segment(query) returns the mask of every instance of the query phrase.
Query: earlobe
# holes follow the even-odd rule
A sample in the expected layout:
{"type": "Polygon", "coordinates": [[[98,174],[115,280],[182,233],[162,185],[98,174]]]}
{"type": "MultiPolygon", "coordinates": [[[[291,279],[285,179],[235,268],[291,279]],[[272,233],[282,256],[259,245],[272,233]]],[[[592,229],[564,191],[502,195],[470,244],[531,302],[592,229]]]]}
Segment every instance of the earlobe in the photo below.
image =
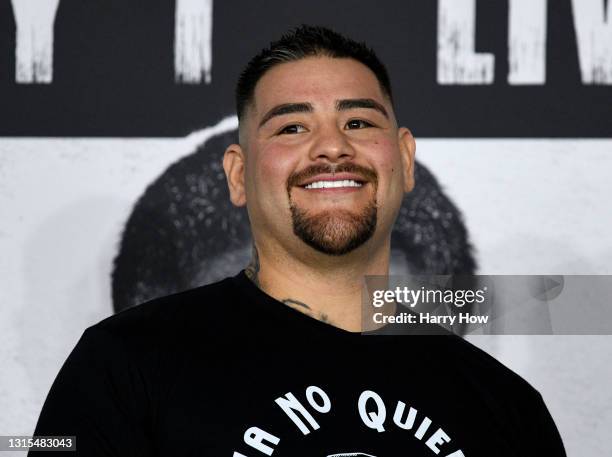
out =
{"type": "Polygon", "coordinates": [[[414,169],[416,145],[413,135],[408,128],[402,127],[398,130],[399,143],[404,177],[404,191],[407,193],[412,191],[415,185],[414,173],[414,169]]]}
{"type": "Polygon", "coordinates": [[[236,144],[231,144],[226,148],[223,159],[223,165],[229,190],[231,202],[236,206],[240,207],[246,205],[245,172],[245,158],[244,153],[240,145],[236,144]]]}

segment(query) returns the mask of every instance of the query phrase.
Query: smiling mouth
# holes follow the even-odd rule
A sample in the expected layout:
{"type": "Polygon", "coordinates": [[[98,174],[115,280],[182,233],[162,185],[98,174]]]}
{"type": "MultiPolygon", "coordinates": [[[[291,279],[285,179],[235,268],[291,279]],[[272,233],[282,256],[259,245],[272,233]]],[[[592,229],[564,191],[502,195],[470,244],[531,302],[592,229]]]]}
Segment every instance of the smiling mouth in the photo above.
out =
{"type": "Polygon", "coordinates": [[[343,163],[336,166],[332,166],[325,164],[320,164],[313,166],[293,175],[288,179],[287,186],[287,192],[291,195],[291,190],[297,188],[302,189],[308,193],[320,195],[360,194],[372,184],[374,189],[377,190],[377,177],[376,173],[368,168],[354,164],[348,163],[343,163]]]}
{"type": "Polygon", "coordinates": [[[353,188],[357,188],[362,187],[365,183],[362,181],[348,179],[345,180],[325,180],[315,181],[310,183],[306,185],[300,186],[304,189],[336,189],[353,188]]]}

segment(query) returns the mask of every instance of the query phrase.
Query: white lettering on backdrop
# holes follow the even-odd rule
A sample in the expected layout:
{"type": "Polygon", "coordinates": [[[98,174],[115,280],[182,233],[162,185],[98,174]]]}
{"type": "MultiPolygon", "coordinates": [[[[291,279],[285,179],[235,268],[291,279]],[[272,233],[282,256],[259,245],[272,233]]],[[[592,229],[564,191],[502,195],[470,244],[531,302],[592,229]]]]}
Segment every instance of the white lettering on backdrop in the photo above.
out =
{"type": "Polygon", "coordinates": [[[59,0],[11,0],[16,24],[15,78],[17,83],[51,83],[53,71],[53,31],[55,18],[59,0]]]}
{"type": "MultiPolygon", "coordinates": [[[[53,78],[53,45],[55,17],[60,0],[11,0],[16,24],[16,48],[15,52],[16,68],[15,79],[17,83],[29,84],[36,83],[51,83],[53,78]]],[[[210,83],[212,66],[212,14],[213,0],[176,0],[175,13],[175,44],[174,48],[175,80],[180,83],[210,83]]]]}
{"type": "Polygon", "coordinates": [[[213,0],[176,0],[175,19],[175,45],[174,49],[175,77],[176,82],[201,84],[203,78],[207,84],[211,82],[212,54],[212,14],[213,0]]]}
{"type": "Polygon", "coordinates": [[[605,9],[603,0],[572,0],[574,25],[576,30],[578,53],[583,84],[595,84],[608,85],[612,84],[612,12],[612,1],[608,0],[607,10],[605,9]]]}
{"type": "Polygon", "coordinates": [[[490,53],[475,53],[476,21],[476,5],[475,0],[438,0],[438,33],[437,80],[439,84],[492,84],[494,76],[494,55],[490,53]]]}
{"type": "MultiPolygon", "coordinates": [[[[487,52],[476,52],[476,0],[438,0],[437,61],[437,83],[445,85],[484,85],[494,83],[495,56],[487,52]]],[[[16,26],[15,81],[24,84],[47,84],[53,81],[53,48],[55,19],[60,0],[11,0],[16,26]]],[[[510,85],[543,85],[546,81],[547,0],[508,0],[508,55],[509,71],[506,79],[510,85]]],[[[213,0],[175,0],[174,58],[175,82],[185,84],[211,83],[212,57],[213,0]]],[[[612,26],[610,7],[605,8],[605,0],[571,0],[582,84],[588,85],[612,85],[612,26]]]]}
{"type": "Polygon", "coordinates": [[[508,82],[512,85],[519,85],[523,84],[540,85],[545,83],[546,77],[546,64],[547,0],[511,0],[509,4],[508,23],[508,61],[509,65],[508,82]]]}
{"type": "MultiPolygon", "coordinates": [[[[438,0],[438,30],[437,79],[439,84],[450,85],[468,84],[477,85],[491,84],[494,79],[495,56],[490,53],[477,53],[475,49],[476,27],[476,0],[438,0]]],[[[512,85],[543,85],[546,81],[546,70],[547,0],[509,0],[508,21],[508,60],[509,66],[508,83],[512,85]]],[[[612,85],[612,26],[610,6],[606,10],[604,0],[572,0],[574,25],[576,31],[578,54],[580,64],[582,83],[588,85],[612,85]]]]}

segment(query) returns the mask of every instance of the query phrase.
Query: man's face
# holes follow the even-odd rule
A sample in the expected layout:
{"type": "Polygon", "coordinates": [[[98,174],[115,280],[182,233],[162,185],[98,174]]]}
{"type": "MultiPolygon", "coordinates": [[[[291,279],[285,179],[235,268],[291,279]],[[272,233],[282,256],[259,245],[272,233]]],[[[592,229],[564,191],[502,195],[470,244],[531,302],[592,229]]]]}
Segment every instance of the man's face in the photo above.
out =
{"type": "Polygon", "coordinates": [[[245,196],[255,239],[265,237],[262,241],[277,240],[287,249],[312,249],[328,255],[344,255],[361,247],[369,240],[381,242],[389,235],[404,193],[412,188],[413,139],[405,128],[398,130],[391,104],[383,94],[375,75],[364,65],[352,59],[339,59],[324,57],[312,57],[275,66],[262,77],[255,88],[254,103],[248,108],[243,128],[246,166],[244,170],[245,196]]]}

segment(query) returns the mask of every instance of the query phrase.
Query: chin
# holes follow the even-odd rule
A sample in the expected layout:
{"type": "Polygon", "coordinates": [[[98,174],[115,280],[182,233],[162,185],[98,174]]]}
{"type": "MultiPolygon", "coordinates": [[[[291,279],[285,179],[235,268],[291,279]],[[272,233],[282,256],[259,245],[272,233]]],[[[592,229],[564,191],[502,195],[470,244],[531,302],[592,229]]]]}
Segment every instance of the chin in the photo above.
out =
{"type": "Polygon", "coordinates": [[[292,205],[292,213],[293,233],[308,245],[320,252],[334,256],[340,256],[350,253],[370,239],[374,233],[377,219],[375,206],[368,207],[365,211],[360,214],[344,210],[340,211],[326,211],[313,217],[306,212],[292,205]]]}

